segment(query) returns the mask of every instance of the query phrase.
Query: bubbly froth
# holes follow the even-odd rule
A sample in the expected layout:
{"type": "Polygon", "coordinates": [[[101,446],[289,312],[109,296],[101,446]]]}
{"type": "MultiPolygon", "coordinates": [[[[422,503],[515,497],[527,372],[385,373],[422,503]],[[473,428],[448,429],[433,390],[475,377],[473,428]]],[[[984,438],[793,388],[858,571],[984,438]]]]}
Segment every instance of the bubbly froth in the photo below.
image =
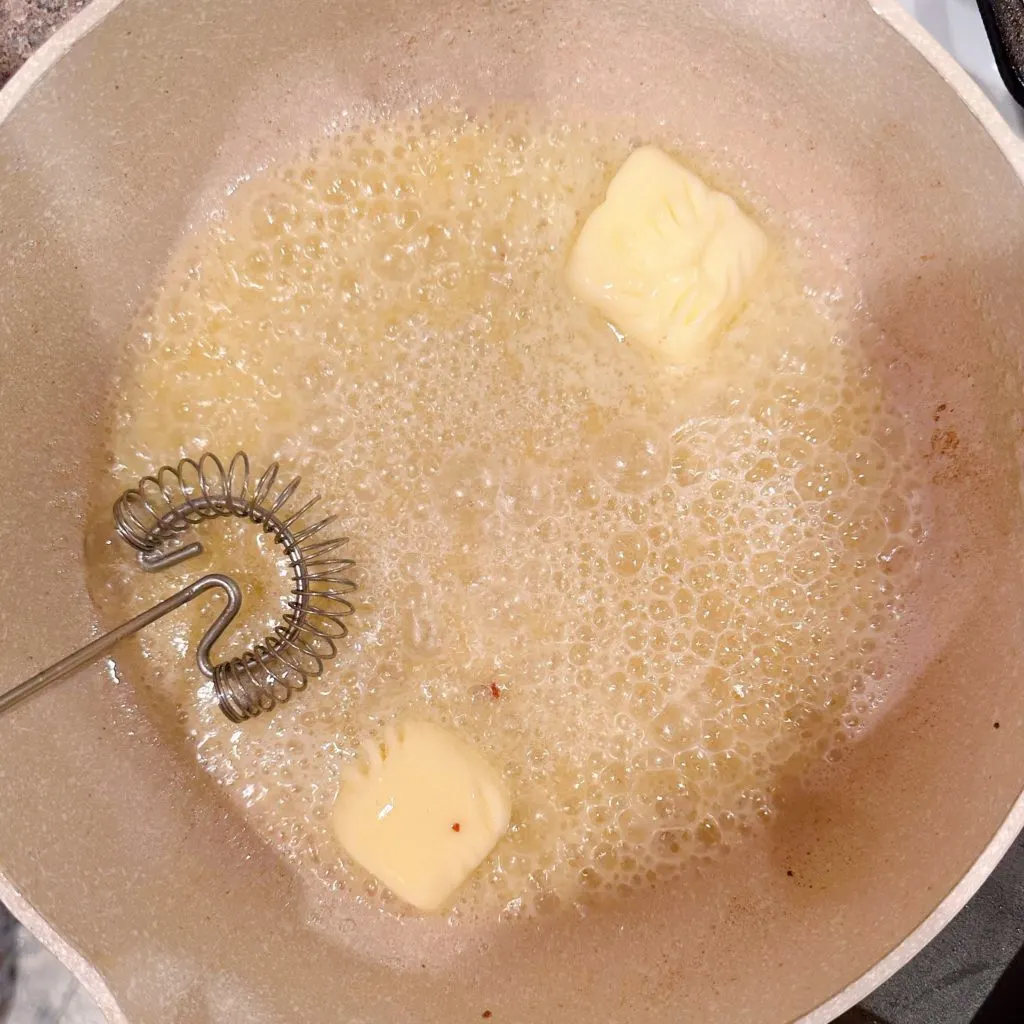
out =
{"type": "MultiPolygon", "coordinates": [[[[694,856],[713,856],[771,815],[777,773],[840,754],[885,694],[914,546],[923,529],[917,477],[902,432],[856,342],[856,324],[839,270],[803,264],[783,242],[759,294],[698,371],[668,371],[571,300],[562,269],[578,220],[595,205],[631,141],[598,125],[550,123],[521,111],[479,116],[434,110],[354,132],[239,188],[220,217],[180,252],[132,346],[114,416],[112,489],[183,453],[248,451],[300,471],[341,517],[364,575],[352,640],[321,680],[271,716],[237,728],[220,717],[191,658],[210,611],[192,607],[142,636],[138,696],[221,785],[256,830],[322,880],[399,913],[398,904],[343,859],[326,824],[339,770],[369,730],[407,714],[455,726],[501,768],[513,796],[513,827],[459,899],[466,910],[538,912],[656,883],[694,856]]],[[[280,610],[280,583],[250,525],[218,522],[206,528],[216,553],[159,576],[141,576],[117,546],[94,553],[94,593],[112,618],[161,596],[212,565],[235,574],[245,586],[247,615],[240,642],[262,633],[280,610]]]]}

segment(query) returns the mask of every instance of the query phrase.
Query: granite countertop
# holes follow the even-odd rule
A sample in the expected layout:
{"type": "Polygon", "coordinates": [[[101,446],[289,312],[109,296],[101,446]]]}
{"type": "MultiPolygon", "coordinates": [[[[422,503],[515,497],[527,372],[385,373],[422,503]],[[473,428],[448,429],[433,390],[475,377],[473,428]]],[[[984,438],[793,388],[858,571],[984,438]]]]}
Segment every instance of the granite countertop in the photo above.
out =
{"type": "Polygon", "coordinates": [[[0,86],[9,79],[29,55],[51,35],[54,30],[87,5],[88,0],[0,0],[0,86]]]}
{"type": "MultiPolygon", "coordinates": [[[[72,975],[45,949],[38,940],[23,928],[17,928],[15,939],[16,960],[13,965],[15,978],[13,997],[8,1010],[9,1016],[4,1020],[3,1001],[4,978],[0,975],[0,1021],[4,1024],[105,1024],[105,1019],[93,1000],[72,975]]],[[[6,928],[0,919],[0,934],[6,928]]],[[[0,904],[0,916],[6,913],[0,904]]],[[[0,947],[0,962],[4,950],[0,947]]]]}
{"type": "MultiPolygon", "coordinates": [[[[1024,938],[1024,836],[1017,843],[1016,856],[1009,856],[954,923],[908,967],[866,1000],[861,1008],[841,1017],[841,1024],[958,1024],[968,1021],[1024,938]],[[980,978],[962,992],[966,980],[980,978]]],[[[11,989],[5,973],[11,961],[4,948],[6,913],[0,905],[0,1023],[5,1024],[104,1024],[98,1008],[72,976],[23,928],[16,934],[18,979],[8,1020],[3,1023],[5,995],[11,989]]],[[[1024,119],[1000,85],[974,5],[954,0],[900,0],[972,73],[1013,125],[1024,133],[1024,119]]],[[[89,0],[0,0],[0,87],[17,71],[26,58],[69,18],[86,6],[89,0]]]]}

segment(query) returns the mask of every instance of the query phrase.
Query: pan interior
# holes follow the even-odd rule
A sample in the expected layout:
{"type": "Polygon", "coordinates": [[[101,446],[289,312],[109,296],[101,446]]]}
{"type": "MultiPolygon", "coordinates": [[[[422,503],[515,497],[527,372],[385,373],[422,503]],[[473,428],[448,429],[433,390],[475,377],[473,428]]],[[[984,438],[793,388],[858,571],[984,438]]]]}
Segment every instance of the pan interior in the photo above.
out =
{"type": "MultiPolygon", "coordinates": [[[[359,758],[365,738],[412,717],[454,726],[503,771],[514,809],[512,828],[453,908],[452,937],[467,915],[493,926],[496,917],[592,906],[648,889],[695,861],[730,853],[779,812],[780,781],[842,756],[875,722],[912,646],[911,587],[927,550],[927,471],[861,342],[872,330],[855,283],[809,239],[773,230],[775,253],[749,306],[706,358],[673,368],[617,333],[568,293],[563,270],[579,219],[593,209],[632,143],[658,127],[569,124],[518,108],[471,113],[437,108],[348,131],[305,159],[272,170],[238,189],[212,227],[186,244],[135,334],[113,408],[112,471],[97,503],[96,537],[106,538],[111,497],[166,458],[246,446],[252,457],[302,468],[317,489],[341,503],[367,605],[341,655],[306,693],[242,729],[224,717],[188,654],[215,611],[208,602],[164,622],[118,663],[167,735],[205,767],[267,841],[349,900],[403,914],[399,904],[342,855],[331,835],[330,810],[341,770],[359,758]]],[[[204,563],[142,578],[124,546],[98,546],[93,599],[117,622],[203,571],[227,571],[242,579],[250,644],[271,631],[282,610],[289,565],[274,567],[250,522],[231,519],[204,563]]],[[[677,152],[683,140],[657,140],[677,152]]]]}

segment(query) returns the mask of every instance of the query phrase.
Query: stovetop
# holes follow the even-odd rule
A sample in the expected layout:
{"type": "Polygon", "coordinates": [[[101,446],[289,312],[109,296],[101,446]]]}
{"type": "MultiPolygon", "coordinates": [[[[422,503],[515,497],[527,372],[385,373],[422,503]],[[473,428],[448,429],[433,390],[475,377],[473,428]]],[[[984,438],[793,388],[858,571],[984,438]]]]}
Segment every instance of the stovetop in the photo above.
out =
{"type": "MultiPolygon", "coordinates": [[[[1011,96],[1003,81],[984,27],[977,0],[899,0],[900,4],[924,26],[945,49],[967,70],[1012,127],[1024,138],[1024,112],[1011,96]]],[[[987,8],[1019,9],[1017,16],[1019,23],[1024,24],[1024,0],[982,0],[987,8]]],[[[1014,56],[1024,47],[1024,40],[1014,39],[1014,56]]]]}

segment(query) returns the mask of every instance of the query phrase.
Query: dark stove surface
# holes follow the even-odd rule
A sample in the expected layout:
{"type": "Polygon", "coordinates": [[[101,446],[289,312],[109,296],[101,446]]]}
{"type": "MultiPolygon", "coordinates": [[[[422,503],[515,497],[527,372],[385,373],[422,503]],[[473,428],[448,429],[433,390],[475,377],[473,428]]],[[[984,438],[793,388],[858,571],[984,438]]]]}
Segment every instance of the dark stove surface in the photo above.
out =
{"type": "Polygon", "coordinates": [[[917,957],[867,998],[859,1007],[840,1017],[836,1024],[1024,1024],[1024,838],[1022,834],[978,893],[956,917],[917,957]]]}

